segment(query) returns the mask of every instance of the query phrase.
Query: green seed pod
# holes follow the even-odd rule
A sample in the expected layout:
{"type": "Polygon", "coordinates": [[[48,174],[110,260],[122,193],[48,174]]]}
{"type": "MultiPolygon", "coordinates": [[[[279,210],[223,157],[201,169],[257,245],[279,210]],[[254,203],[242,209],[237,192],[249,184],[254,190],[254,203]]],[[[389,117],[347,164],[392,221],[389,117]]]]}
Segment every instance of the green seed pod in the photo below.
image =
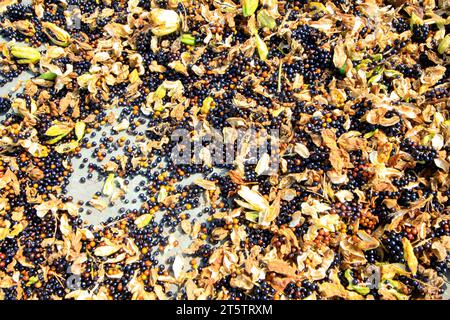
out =
{"type": "Polygon", "coordinates": [[[350,269],[347,269],[344,274],[345,277],[349,283],[348,287],[346,287],[350,290],[355,291],[362,295],[367,295],[369,292],[370,294],[370,288],[362,285],[355,285],[353,282],[353,277],[352,277],[350,269]]]}
{"type": "Polygon", "coordinates": [[[244,17],[247,17],[253,15],[257,9],[259,4],[259,0],[241,0],[241,3],[244,17]]]}
{"type": "Polygon", "coordinates": [[[25,36],[32,37],[34,36],[36,32],[35,28],[33,24],[27,20],[22,20],[14,22],[14,26],[16,27],[18,31],[25,35],[25,36]]]}
{"type": "Polygon", "coordinates": [[[438,49],[439,54],[444,54],[444,53],[450,46],[450,34],[449,34],[444,37],[439,44],[438,49]]]}
{"type": "Polygon", "coordinates": [[[196,43],[196,41],[195,37],[190,34],[183,34],[181,37],[181,42],[187,45],[191,45],[194,46],[196,43]]]}
{"type": "Polygon", "coordinates": [[[51,81],[55,80],[57,76],[55,73],[49,71],[47,72],[46,72],[40,75],[39,78],[46,80],[51,81]]]}
{"type": "Polygon", "coordinates": [[[25,46],[22,46],[16,45],[11,48],[11,53],[14,57],[18,59],[19,64],[29,64],[29,63],[33,64],[38,63],[41,57],[40,53],[37,49],[25,46]]]}

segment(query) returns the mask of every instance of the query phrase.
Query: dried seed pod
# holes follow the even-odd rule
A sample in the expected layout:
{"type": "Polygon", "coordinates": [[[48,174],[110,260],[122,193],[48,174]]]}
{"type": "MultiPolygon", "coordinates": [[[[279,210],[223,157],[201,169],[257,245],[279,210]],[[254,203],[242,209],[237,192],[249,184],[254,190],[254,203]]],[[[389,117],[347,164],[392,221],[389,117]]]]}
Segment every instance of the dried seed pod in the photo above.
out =
{"type": "Polygon", "coordinates": [[[70,43],[70,36],[68,32],[54,24],[49,22],[43,22],[42,24],[44,33],[45,33],[54,44],[64,47],[68,46],[70,43]]]}
{"type": "Polygon", "coordinates": [[[55,150],[56,151],[59,153],[67,153],[75,150],[78,146],[79,145],[77,141],[72,141],[70,142],[61,144],[56,147],[55,150]]]}
{"type": "Polygon", "coordinates": [[[44,176],[44,175],[43,171],[36,167],[32,169],[31,169],[29,173],[29,175],[32,180],[39,180],[43,178],[44,176]]]}
{"type": "Polygon", "coordinates": [[[14,22],[14,25],[17,29],[19,31],[26,36],[31,37],[32,37],[35,35],[36,31],[34,26],[33,23],[32,23],[27,20],[22,20],[14,22]]]}
{"type": "Polygon", "coordinates": [[[181,24],[181,20],[178,14],[174,10],[159,9],[152,9],[150,13],[150,20],[152,24],[151,32],[157,36],[162,36],[170,34],[179,30],[181,24]]]}

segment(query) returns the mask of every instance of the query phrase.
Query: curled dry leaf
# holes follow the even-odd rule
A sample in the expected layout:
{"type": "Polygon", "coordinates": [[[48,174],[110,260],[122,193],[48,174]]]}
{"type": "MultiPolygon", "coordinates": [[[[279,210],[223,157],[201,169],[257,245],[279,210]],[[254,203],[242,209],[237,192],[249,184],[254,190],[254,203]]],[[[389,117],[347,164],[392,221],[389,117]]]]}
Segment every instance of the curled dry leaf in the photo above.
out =
{"type": "Polygon", "coordinates": [[[370,235],[366,232],[362,230],[358,230],[357,235],[361,240],[361,241],[357,243],[357,245],[360,249],[365,251],[368,250],[372,250],[378,248],[380,245],[380,243],[377,239],[370,235]]]}
{"type": "Polygon", "coordinates": [[[260,158],[255,168],[255,172],[259,175],[265,174],[269,168],[270,159],[270,155],[268,153],[264,153],[260,158]]]}
{"type": "Polygon", "coordinates": [[[182,257],[179,255],[177,255],[174,260],[173,264],[172,265],[172,269],[174,273],[175,278],[178,279],[179,279],[183,271],[184,266],[184,262],[182,257]]]}
{"type": "Polygon", "coordinates": [[[245,290],[251,290],[254,286],[252,279],[248,276],[244,274],[242,274],[235,277],[231,278],[230,283],[231,287],[244,289],[245,290]]]}
{"type": "Polygon", "coordinates": [[[114,183],[115,175],[114,173],[110,173],[105,181],[102,192],[104,195],[111,196],[113,192],[114,188],[114,183]]]}
{"type": "Polygon", "coordinates": [[[300,143],[296,143],[294,149],[294,151],[298,154],[303,158],[309,158],[310,154],[310,153],[308,149],[304,144],[300,143]]]}
{"type": "Polygon", "coordinates": [[[295,278],[296,276],[296,271],[293,267],[283,260],[274,259],[269,261],[268,260],[267,267],[270,272],[271,271],[290,277],[295,278]]]}
{"type": "Polygon", "coordinates": [[[347,190],[340,190],[334,194],[337,199],[342,203],[353,200],[354,197],[353,193],[347,190]]]}
{"type": "Polygon", "coordinates": [[[444,261],[447,256],[447,249],[441,242],[437,241],[434,241],[432,245],[432,250],[438,261],[444,261]]]}
{"type": "Polygon", "coordinates": [[[60,219],[60,230],[63,235],[67,236],[72,232],[72,228],[69,223],[69,221],[67,215],[63,214],[60,219]]]}
{"type": "Polygon", "coordinates": [[[162,36],[167,35],[176,31],[180,28],[180,23],[181,21],[179,16],[176,11],[172,10],[160,9],[152,9],[150,12],[150,20],[152,24],[151,32],[157,36],[162,36]]]}
{"type": "Polygon", "coordinates": [[[88,204],[94,208],[100,211],[102,211],[106,209],[107,208],[107,204],[103,201],[99,199],[92,199],[90,200],[89,200],[88,204]]]}
{"type": "Polygon", "coordinates": [[[97,247],[94,251],[94,253],[96,256],[103,257],[109,256],[119,251],[122,248],[119,246],[99,246],[101,247],[97,247]]]}
{"type": "Polygon", "coordinates": [[[410,242],[407,238],[402,238],[402,242],[404,249],[404,257],[406,261],[409,268],[414,275],[417,273],[418,263],[417,257],[415,255],[414,250],[410,242]]]}
{"type": "Polygon", "coordinates": [[[195,184],[205,189],[206,190],[214,190],[216,189],[216,185],[215,182],[209,180],[201,179],[197,179],[193,181],[195,184]]]}

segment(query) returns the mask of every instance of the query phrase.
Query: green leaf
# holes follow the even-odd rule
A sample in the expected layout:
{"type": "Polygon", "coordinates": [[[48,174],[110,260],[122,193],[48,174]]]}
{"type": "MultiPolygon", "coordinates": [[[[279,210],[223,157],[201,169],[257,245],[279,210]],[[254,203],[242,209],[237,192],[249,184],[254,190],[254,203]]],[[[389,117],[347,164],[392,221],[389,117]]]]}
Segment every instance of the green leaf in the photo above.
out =
{"type": "Polygon", "coordinates": [[[377,74],[371,77],[368,81],[369,84],[375,84],[381,80],[382,78],[382,73],[377,73],[377,74]]]}
{"type": "Polygon", "coordinates": [[[429,135],[425,135],[421,140],[421,144],[424,145],[428,145],[428,144],[433,138],[435,134],[427,134],[429,135]]]}
{"type": "Polygon", "coordinates": [[[256,223],[257,223],[257,222],[259,218],[259,213],[256,211],[249,211],[245,213],[245,218],[250,221],[256,223]]]}
{"type": "Polygon", "coordinates": [[[388,291],[394,295],[398,300],[407,300],[409,299],[408,296],[399,292],[400,285],[399,285],[398,281],[390,279],[386,279],[385,282],[385,284],[390,284],[392,288],[388,288],[387,291],[388,291]]]}
{"type": "Polygon", "coordinates": [[[401,72],[394,70],[385,70],[384,72],[384,76],[385,75],[390,78],[397,77],[401,77],[403,74],[401,72]]]}
{"type": "Polygon", "coordinates": [[[36,276],[33,276],[29,278],[29,280],[26,285],[29,286],[30,286],[38,282],[39,280],[40,279],[36,276]]]}
{"type": "MultiPolygon", "coordinates": [[[[358,70],[362,69],[361,68],[365,69],[368,65],[371,62],[373,62],[369,59],[363,59],[365,60],[361,60],[361,62],[357,65],[355,69],[358,70]]],[[[345,69],[344,67],[344,71],[345,73],[345,69]]]]}
{"type": "Polygon", "coordinates": [[[67,134],[72,131],[73,127],[74,126],[69,124],[63,123],[60,123],[56,124],[47,129],[47,130],[45,133],[45,135],[55,137],[53,136],[58,136],[63,134],[67,134]]]}
{"type": "Polygon", "coordinates": [[[181,37],[181,42],[187,45],[195,46],[194,45],[196,44],[196,40],[195,37],[190,34],[183,34],[181,37]]]}
{"type": "Polygon", "coordinates": [[[381,61],[383,58],[383,56],[380,52],[379,54],[375,54],[371,56],[372,60],[375,61],[381,61]]]}
{"type": "Polygon", "coordinates": [[[259,0],[241,0],[241,1],[243,12],[244,17],[247,17],[253,15],[257,9],[259,4],[259,0]]]}
{"type": "Polygon", "coordinates": [[[411,15],[410,20],[410,24],[411,28],[415,25],[423,25],[424,23],[422,19],[413,12],[411,15]]]}
{"type": "Polygon", "coordinates": [[[349,283],[351,283],[353,280],[353,278],[351,274],[351,270],[349,269],[347,269],[344,273],[344,277],[346,278],[349,283]]]}
{"type": "Polygon", "coordinates": [[[160,99],[163,99],[166,95],[167,90],[166,89],[163,85],[160,85],[155,92],[156,97],[160,99]]]}
{"type": "Polygon", "coordinates": [[[376,129],[372,131],[365,134],[364,137],[366,139],[368,139],[374,136],[378,131],[378,129],[376,129]]]}
{"type": "Polygon", "coordinates": [[[52,145],[50,144],[54,144],[58,142],[64,138],[69,133],[64,133],[66,134],[62,134],[58,136],[57,136],[54,138],[46,141],[46,143],[52,145]]]}
{"type": "Polygon", "coordinates": [[[340,68],[339,67],[339,72],[343,75],[347,74],[346,73],[347,63],[343,63],[345,64],[340,68]]]}
{"type": "Polygon", "coordinates": [[[326,7],[322,3],[318,2],[310,2],[308,6],[311,11],[311,13],[315,13],[322,12],[326,11],[326,7]]]}
{"type": "Polygon", "coordinates": [[[351,290],[355,291],[362,295],[366,295],[370,293],[370,288],[365,286],[357,285],[352,285],[351,288],[351,290]]]}

